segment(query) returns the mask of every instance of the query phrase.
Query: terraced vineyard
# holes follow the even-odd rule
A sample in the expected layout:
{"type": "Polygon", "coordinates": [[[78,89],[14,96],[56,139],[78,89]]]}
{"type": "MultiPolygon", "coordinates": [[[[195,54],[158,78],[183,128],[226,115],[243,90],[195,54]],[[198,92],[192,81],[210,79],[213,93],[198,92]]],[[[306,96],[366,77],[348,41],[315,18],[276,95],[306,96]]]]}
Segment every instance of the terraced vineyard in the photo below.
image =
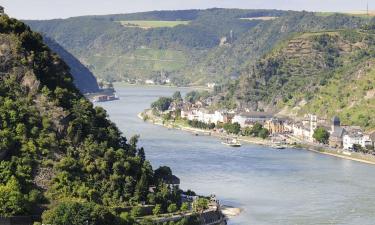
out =
{"type": "Polygon", "coordinates": [[[165,27],[174,27],[180,25],[186,25],[190,23],[190,21],[172,21],[144,20],[128,20],[126,21],[117,21],[119,22],[125,27],[138,27],[144,29],[160,28],[165,27]]]}

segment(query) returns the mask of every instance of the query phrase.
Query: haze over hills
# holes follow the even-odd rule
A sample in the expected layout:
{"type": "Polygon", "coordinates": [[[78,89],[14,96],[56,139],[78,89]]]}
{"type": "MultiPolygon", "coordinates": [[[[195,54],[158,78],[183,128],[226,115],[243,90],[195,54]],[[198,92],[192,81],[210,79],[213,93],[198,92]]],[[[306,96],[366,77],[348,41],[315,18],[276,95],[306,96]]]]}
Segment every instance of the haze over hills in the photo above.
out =
{"type": "Polygon", "coordinates": [[[238,77],[242,69],[271,49],[278,42],[286,38],[294,32],[313,31],[359,27],[367,19],[343,14],[320,15],[316,13],[270,10],[211,9],[204,10],[162,11],[102,16],[90,16],[71,18],[63,20],[35,21],[26,21],[33,29],[45,33],[78,58],[93,71],[98,78],[110,80],[142,79],[159,78],[162,73],[168,75],[175,84],[203,84],[207,82],[218,82],[227,80],[231,77],[238,77]],[[176,21],[171,26],[170,21],[176,21]]]}

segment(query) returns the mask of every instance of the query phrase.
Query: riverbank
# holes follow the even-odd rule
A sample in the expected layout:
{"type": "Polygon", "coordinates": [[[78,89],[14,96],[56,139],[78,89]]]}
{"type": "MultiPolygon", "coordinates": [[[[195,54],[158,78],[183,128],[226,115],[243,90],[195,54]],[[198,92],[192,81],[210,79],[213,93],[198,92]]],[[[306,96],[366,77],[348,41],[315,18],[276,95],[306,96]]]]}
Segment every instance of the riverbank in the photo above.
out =
{"type": "MultiPolygon", "coordinates": [[[[351,153],[351,155],[347,155],[346,151],[340,150],[332,150],[319,146],[308,143],[300,143],[296,145],[289,144],[285,144],[285,147],[289,148],[302,149],[307,150],[312,152],[326,155],[336,157],[347,160],[349,160],[372,165],[375,165],[375,156],[362,154],[363,153],[351,153]]],[[[151,110],[145,110],[145,112],[138,114],[138,117],[143,120],[145,115],[148,117],[147,122],[150,122],[156,125],[163,126],[170,129],[175,129],[185,131],[192,133],[196,135],[207,135],[215,137],[222,139],[225,138],[230,138],[234,136],[209,130],[205,130],[191,127],[184,125],[174,123],[169,121],[163,123],[162,119],[153,115],[151,110]]],[[[242,142],[253,144],[266,146],[270,147],[274,147],[275,145],[271,140],[252,137],[239,136],[237,139],[242,142]]],[[[291,141],[292,144],[295,141],[291,141]]]]}
{"type": "Polygon", "coordinates": [[[124,82],[114,82],[115,87],[116,86],[129,87],[152,87],[169,88],[178,88],[196,90],[201,90],[212,91],[212,88],[208,88],[207,86],[179,86],[173,85],[167,84],[169,85],[153,84],[135,84],[124,82]]]}

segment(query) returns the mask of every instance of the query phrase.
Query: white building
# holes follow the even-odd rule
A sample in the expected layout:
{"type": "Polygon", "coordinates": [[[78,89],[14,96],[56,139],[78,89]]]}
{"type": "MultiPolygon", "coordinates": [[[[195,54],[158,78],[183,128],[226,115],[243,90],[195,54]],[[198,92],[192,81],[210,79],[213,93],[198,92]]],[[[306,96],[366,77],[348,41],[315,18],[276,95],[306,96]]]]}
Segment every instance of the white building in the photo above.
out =
{"type": "Polygon", "coordinates": [[[363,135],[362,133],[358,132],[357,133],[353,133],[344,135],[343,138],[343,148],[347,150],[349,150],[353,149],[353,145],[359,145],[364,148],[369,147],[367,146],[372,146],[373,144],[372,140],[371,140],[369,135],[363,135]]]}
{"type": "Polygon", "coordinates": [[[210,88],[214,88],[216,85],[216,83],[207,83],[207,87],[210,88]]]}
{"type": "Polygon", "coordinates": [[[236,123],[235,122],[239,123],[241,127],[246,127],[254,124],[255,123],[260,123],[262,124],[268,120],[272,118],[272,116],[262,112],[251,112],[247,113],[242,113],[234,116],[232,120],[232,123],[236,123]]]}
{"type": "Polygon", "coordinates": [[[152,85],[156,83],[152,80],[146,80],[145,83],[146,84],[152,85]]]}

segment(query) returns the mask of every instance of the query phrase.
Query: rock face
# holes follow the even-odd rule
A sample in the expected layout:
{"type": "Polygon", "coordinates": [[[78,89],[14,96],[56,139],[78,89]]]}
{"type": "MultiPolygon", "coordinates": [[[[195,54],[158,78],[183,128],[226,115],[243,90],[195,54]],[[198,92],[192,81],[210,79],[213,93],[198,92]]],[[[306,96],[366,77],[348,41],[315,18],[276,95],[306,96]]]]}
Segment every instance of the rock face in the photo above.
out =
{"type": "Polygon", "coordinates": [[[52,39],[48,37],[44,36],[44,40],[47,45],[56,53],[63,59],[70,68],[70,71],[73,76],[74,80],[74,83],[79,90],[83,93],[90,93],[97,92],[99,91],[99,87],[97,81],[95,77],[89,69],[85,66],[76,58],[73,55],[67,51],[60,45],[52,39]]]}

